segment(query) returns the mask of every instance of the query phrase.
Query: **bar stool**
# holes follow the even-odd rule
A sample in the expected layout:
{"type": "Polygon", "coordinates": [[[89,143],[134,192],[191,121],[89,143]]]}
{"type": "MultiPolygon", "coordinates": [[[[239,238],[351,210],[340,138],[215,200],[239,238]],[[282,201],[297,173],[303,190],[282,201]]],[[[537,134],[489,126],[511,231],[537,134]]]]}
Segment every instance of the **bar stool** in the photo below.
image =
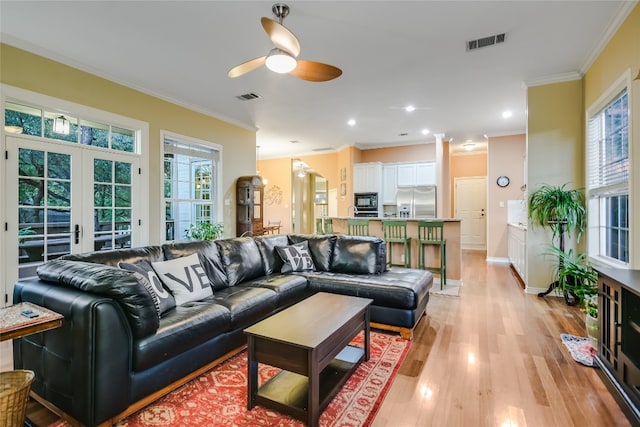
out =
{"type": "Polygon", "coordinates": [[[443,286],[446,286],[446,240],[443,234],[444,222],[440,221],[418,221],[418,268],[437,273],[440,275],[440,288],[443,289],[443,286]],[[439,265],[431,266],[427,266],[425,261],[426,249],[426,245],[438,246],[440,251],[439,260],[439,265]]]}
{"type": "Polygon", "coordinates": [[[334,234],[333,227],[333,223],[332,218],[324,218],[323,234],[334,234]]]}
{"type": "Polygon", "coordinates": [[[388,266],[397,266],[410,267],[411,263],[411,238],[407,236],[407,221],[389,220],[383,220],[382,223],[384,238],[387,244],[389,258],[388,256],[388,266]],[[394,244],[403,244],[404,263],[398,264],[393,264],[393,248],[394,244]]]}
{"type": "Polygon", "coordinates": [[[350,235],[369,236],[369,220],[365,219],[348,219],[347,222],[348,231],[346,232],[350,235]]]}

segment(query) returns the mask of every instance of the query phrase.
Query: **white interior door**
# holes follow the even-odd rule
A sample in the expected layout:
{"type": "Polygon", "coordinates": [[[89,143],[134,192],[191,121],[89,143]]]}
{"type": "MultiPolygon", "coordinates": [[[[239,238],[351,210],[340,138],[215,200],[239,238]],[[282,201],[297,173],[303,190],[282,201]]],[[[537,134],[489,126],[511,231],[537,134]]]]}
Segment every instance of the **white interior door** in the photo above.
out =
{"type": "Polygon", "coordinates": [[[455,196],[455,216],[461,219],[461,245],[463,249],[486,249],[486,177],[462,177],[460,178],[455,178],[455,196]]]}

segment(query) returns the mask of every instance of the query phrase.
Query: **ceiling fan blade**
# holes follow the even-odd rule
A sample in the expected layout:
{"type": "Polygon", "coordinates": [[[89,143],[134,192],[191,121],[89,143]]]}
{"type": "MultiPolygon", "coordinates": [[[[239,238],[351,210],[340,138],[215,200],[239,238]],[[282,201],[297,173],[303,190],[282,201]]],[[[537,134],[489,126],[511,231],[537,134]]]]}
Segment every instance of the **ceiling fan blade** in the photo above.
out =
{"type": "Polygon", "coordinates": [[[261,19],[262,26],[273,43],[276,47],[289,53],[296,58],[299,54],[301,49],[299,41],[293,33],[285,27],[277,22],[269,18],[263,17],[261,19]]]}
{"type": "Polygon", "coordinates": [[[296,68],[288,73],[294,76],[301,79],[314,82],[319,82],[328,81],[337,78],[342,74],[342,70],[331,65],[318,62],[298,59],[296,68]]]}
{"type": "Polygon", "coordinates": [[[251,71],[261,66],[265,63],[266,55],[261,57],[250,60],[238,65],[230,70],[228,73],[228,77],[233,78],[238,77],[251,71]]]}

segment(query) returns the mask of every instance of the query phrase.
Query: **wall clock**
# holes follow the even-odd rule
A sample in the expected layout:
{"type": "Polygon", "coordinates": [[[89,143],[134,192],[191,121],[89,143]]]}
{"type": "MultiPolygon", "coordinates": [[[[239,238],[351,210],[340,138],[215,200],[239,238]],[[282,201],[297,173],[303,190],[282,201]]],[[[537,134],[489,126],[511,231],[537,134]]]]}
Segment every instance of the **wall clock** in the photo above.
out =
{"type": "Polygon", "coordinates": [[[506,187],[509,185],[510,181],[509,177],[505,176],[499,176],[497,179],[497,185],[501,187],[506,187]]]}

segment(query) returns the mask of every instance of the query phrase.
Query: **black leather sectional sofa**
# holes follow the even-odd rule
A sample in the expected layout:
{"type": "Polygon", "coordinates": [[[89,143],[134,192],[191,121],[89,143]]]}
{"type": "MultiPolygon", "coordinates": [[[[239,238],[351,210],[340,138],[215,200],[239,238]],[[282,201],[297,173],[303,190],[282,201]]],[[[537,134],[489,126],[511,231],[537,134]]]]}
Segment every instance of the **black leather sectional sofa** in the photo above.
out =
{"type": "MultiPolygon", "coordinates": [[[[107,425],[133,412],[241,350],[246,343],[244,328],[319,291],[373,298],[370,313],[372,327],[400,332],[407,340],[425,311],[433,278],[428,271],[402,268],[387,269],[385,243],[382,239],[340,235],[298,235],[292,234],[178,243],[110,251],[68,255],[42,265],[38,270],[38,278],[18,282],[14,289],[14,303],[26,301],[46,307],[64,315],[63,327],[14,341],[14,368],[32,370],[37,374],[31,390],[51,408],[85,426],[107,425]],[[208,280],[212,293],[198,300],[180,303],[178,293],[157,296],[150,277],[124,268],[152,263],[154,267],[166,266],[169,261],[184,260],[194,254],[202,272],[196,279],[208,280]],[[301,262],[299,257],[278,254],[291,246],[306,248],[312,262],[301,262]],[[173,306],[166,307],[164,297],[171,299],[173,306]]],[[[186,290],[209,291],[205,286],[199,288],[190,280],[182,280],[186,290]]]]}

